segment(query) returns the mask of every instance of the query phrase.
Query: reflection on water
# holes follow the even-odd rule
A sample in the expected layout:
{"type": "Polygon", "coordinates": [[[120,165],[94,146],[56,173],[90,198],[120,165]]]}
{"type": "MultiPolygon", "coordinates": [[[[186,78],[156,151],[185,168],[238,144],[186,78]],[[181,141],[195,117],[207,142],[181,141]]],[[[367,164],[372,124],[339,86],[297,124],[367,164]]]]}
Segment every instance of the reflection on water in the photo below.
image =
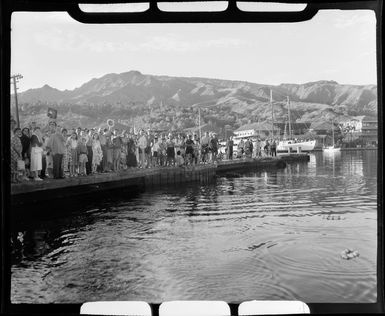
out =
{"type": "Polygon", "coordinates": [[[244,174],[233,174],[220,178],[212,185],[191,184],[181,188],[165,188],[159,191],[143,193],[134,198],[111,201],[93,201],[89,207],[79,209],[69,216],[15,223],[14,234],[25,232],[21,242],[15,237],[13,256],[11,298],[13,303],[79,303],[92,300],[144,300],[150,302],[160,302],[168,300],[222,300],[233,302],[255,299],[291,300],[298,299],[307,302],[376,302],[377,162],[376,151],[361,152],[342,152],[330,157],[319,153],[312,154],[309,163],[290,164],[285,170],[251,172],[244,174]],[[343,260],[339,253],[346,248],[357,249],[361,255],[353,260],[343,260]]]}

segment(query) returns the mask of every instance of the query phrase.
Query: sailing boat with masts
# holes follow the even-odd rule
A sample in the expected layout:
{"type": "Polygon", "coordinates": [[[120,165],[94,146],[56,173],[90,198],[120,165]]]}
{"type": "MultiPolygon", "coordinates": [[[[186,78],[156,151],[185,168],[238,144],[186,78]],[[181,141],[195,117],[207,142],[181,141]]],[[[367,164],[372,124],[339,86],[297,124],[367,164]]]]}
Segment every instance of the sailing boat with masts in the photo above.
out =
{"type": "Polygon", "coordinates": [[[331,153],[332,152],[338,152],[340,151],[340,147],[335,147],[334,134],[334,121],[332,121],[332,146],[328,146],[323,148],[323,152],[331,153]]]}
{"type": "Polygon", "coordinates": [[[305,151],[310,151],[314,150],[316,144],[316,140],[303,141],[299,141],[293,138],[291,125],[290,104],[290,100],[288,96],[287,97],[288,118],[289,126],[289,136],[288,138],[284,137],[284,139],[280,141],[277,147],[277,152],[284,152],[293,151],[298,151],[296,150],[305,151]]]}

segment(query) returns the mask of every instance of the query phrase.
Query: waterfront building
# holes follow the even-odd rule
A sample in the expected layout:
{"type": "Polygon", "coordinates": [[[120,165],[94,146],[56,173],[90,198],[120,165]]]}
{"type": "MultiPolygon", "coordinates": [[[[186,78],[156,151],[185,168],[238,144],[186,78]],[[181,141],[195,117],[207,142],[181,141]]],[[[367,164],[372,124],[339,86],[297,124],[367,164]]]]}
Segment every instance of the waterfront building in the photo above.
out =
{"type": "Polygon", "coordinates": [[[362,121],[365,116],[357,116],[353,117],[344,119],[339,119],[339,123],[341,126],[343,130],[348,130],[352,132],[353,133],[361,133],[362,129],[362,121]]]}
{"type": "Polygon", "coordinates": [[[377,146],[378,144],[378,121],[377,117],[367,116],[365,116],[362,121],[362,127],[361,134],[360,138],[363,144],[367,146],[377,146]]]}
{"type": "MultiPolygon", "coordinates": [[[[254,136],[258,135],[262,138],[265,138],[272,137],[271,133],[272,131],[272,127],[271,123],[250,123],[242,126],[235,130],[234,133],[237,137],[243,137],[254,136]]],[[[281,131],[278,127],[274,126],[274,137],[279,137],[281,133],[281,131]]]]}

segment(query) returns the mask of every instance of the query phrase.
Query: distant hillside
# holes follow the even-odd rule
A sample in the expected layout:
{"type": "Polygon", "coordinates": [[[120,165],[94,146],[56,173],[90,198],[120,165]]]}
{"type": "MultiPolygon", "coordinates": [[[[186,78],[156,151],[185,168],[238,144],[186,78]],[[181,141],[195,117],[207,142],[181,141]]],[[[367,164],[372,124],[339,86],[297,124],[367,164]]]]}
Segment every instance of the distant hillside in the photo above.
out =
{"type": "Polygon", "coordinates": [[[320,81],[302,84],[283,84],[276,86],[237,81],[215,79],[175,77],[146,75],[134,70],[120,74],[108,74],[100,78],[95,78],[75,89],[62,91],[46,85],[38,89],[30,89],[18,95],[21,106],[21,119],[27,121],[45,112],[48,106],[57,108],[61,120],[67,125],[81,124],[101,124],[108,118],[119,120],[123,123],[157,129],[184,129],[197,125],[197,114],[200,107],[202,122],[233,129],[250,122],[271,120],[270,91],[272,89],[275,120],[280,121],[287,121],[287,110],[286,97],[290,98],[291,103],[292,121],[307,122],[360,115],[377,115],[377,87],[373,85],[362,86],[354,85],[341,85],[334,81],[320,81]]]}

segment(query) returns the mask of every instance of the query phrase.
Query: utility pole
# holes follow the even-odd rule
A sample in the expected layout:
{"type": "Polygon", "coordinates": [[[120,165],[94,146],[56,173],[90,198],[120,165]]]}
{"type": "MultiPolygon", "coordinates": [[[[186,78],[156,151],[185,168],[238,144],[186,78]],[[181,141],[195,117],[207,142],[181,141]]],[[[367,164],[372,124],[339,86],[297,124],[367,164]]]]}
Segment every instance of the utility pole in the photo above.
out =
{"type": "Polygon", "coordinates": [[[24,77],[20,74],[16,74],[16,75],[11,76],[11,79],[13,79],[14,92],[15,100],[16,115],[17,123],[17,127],[20,127],[19,114],[18,107],[17,90],[18,89],[16,85],[18,79],[22,79],[24,77]]]}

